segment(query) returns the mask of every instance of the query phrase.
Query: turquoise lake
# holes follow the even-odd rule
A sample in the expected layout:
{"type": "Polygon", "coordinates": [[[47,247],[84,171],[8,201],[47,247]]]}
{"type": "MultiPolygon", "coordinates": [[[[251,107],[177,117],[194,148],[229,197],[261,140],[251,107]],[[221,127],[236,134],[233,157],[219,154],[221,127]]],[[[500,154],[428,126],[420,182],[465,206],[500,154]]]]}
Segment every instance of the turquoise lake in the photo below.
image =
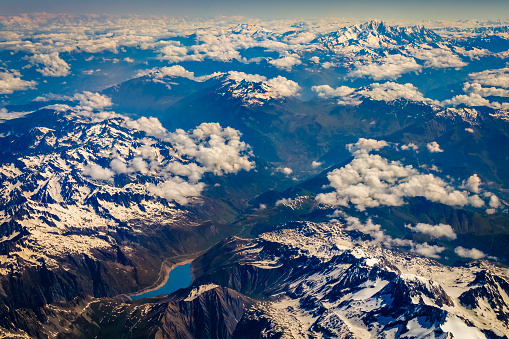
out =
{"type": "Polygon", "coordinates": [[[181,288],[185,288],[189,286],[192,282],[191,269],[191,263],[183,265],[177,266],[169,272],[168,280],[167,280],[166,284],[155,290],[136,296],[132,296],[130,297],[132,300],[163,295],[170,294],[176,291],[181,288]]]}

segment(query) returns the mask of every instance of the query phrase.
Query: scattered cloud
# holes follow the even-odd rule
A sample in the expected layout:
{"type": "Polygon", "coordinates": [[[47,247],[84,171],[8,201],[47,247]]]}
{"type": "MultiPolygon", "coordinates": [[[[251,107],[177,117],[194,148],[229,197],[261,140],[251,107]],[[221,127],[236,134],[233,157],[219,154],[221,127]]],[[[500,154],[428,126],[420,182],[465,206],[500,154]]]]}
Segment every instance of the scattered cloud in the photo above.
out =
{"type": "Polygon", "coordinates": [[[401,148],[403,150],[414,150],[414,151],[418,150],[419,147],[413,143],[409,143],[409,144],[402,145],[401,148]]]}
{"type": "Polygon", "coordinates": [[[427,144],[426,145],[427,148],[430,153],[439,153],[443,152],[439,145],[436,141],[434,141],[427,144]]]}
{"type": "Polygon", "coordinates": [[[290,175],[294,172],[293,171],[291,168],[285,167],[277,167],[275,170],[278,172],[280,172],[286,175],[290,175]]]}
{"type": "Polygon", "coordinates": [[[317,194],[316,200],[320,203],[335,206],[347,206],[351,204],[361,212],[369,207],[388,206],[399,206],[406,203],[405,199],[413,197],[423,197],[431,201],[453,206],[462,206],[469,205],[478,206],[481,199],[476,195],[471,196],[467,191],[460,191],[453,188],[440,178],[430,174],[421,174],[417,169],[410,165],[405,166],[398,161],[389,161],[379,155],[370,154],[371,151],[383,147],[386,142],[369,139],[360,139],[358,143],[349,145],[348,148],[355,158],[348,164],[343,167],[329,172],[327,176],[330,182],[330,187],[334,188],[333,192],[317,194]]]}
{"type": "Polygon", "coordinates": [[[469,249],[464,248],[464,247],[459,246],[455,248],[455,252],[458,256],[466,258],[474,259],[475,260],[484,258],[486,255],[481,251],[475,248],[469,249]]]}
{"type": "Polygon", "coordinates": [[[492,86],[505,88],[509,88],[509,67],[506,68],[487,70],[481,72],[473,73],[469,74],[470,78],[475,82],[482,85],[488,86],[492,86]]]}
{"type": "Polygon", "coordinates": [[[433,238],[439,238],[444,237],[453,240],[457,238],[456,234],[450,225],[445,224],[441,223],[438,225],[433,225],[425,223],[419,223],[415,226],[407,225],[404,226],[412,231],[412,232],[425,234],[430,236],[433,238]]]}
{"type": "Polygon", "coordinates": [[[394,54],[383,58],[377,62],[369,63],[365,64],[358,62],[355,63],[355,69],[349,72],[348,76],[355,78],[368,77],[377,80],[390,79],[394,80],[400,77],[402,74],[421,70],[422,66],[417,63],[414,58],[404,56],[400,54],[394,54]]]}
{"type": "Polygon", "coordinates": [[[99,180],[109,180],[113,178],[114,172],[107,168],[104,168],[96,164],[88,164],[90,165],[85,166],[83,170],[83,174],[92,178],[92,179],[99,180]]]}
{"type": "Polygon", "coordinates": [[[369,235],[372,239],[369,243],[383,245],[390,248],[394,246],[407,248],[412,252],[419,254],[419,255],[437,259],[441,257],[439,254],[445,250],[445,248],[437,245],[430,245],[427,243],[417,243],[411,240],[394,238],[387,234],[381,229],[381,225],[373,223],[372,219],[368,218],[365,224],[361,222],[359,218],[347,215],[340,211],[335,211],[334,216],[342,216],[346,221],[346,230],[355,230],[369,235]]]}
{"type": "Polygon", "coordinates": [[[370,98],[374,100],[383,101],[391,101],[399,99],[406,99],[411,101],[424,102],[432,102],[432,100],[425,98],[421,92],[411,83],[401,84],[393,82],[386,82],[381,84],[379,83],[374,83],[369,86],[371,87],[361,90],[359,90],[358,93],[366,97],[370,98]]]}
{"type": "Polygon", "coordinates": [[[466,181],[463,182],[463,187],[470,191],[474,193],[478,193],[480,192],[480,188],[481,180],[478,176],[477,174],[473,174],[473,175],[469,177],[466,181]]]}
{"type": "Polygon", "coordinates": [[[28,89],[33,89],[38,82],[32,81],[26,81],[21,79],[21,75],[18,71],[12,70],[0,69],[0,94],[11,94],[15,91],[22,91],[28,89]]]}
{"type": "Polygon", "coordinates": [[[424,66],[428,68],[459,68],[463,67],[467,65],[460,57],[445,46],[441,46],[440,48],[411,47],[405,48],[411,55],[417,59],[425,61],[424,66]]]}
{"type": "Polygon", "coordinates": [[[279,69],[283,69],[289,71],[291,70],[293,66],[299,65],[302,63],[299,58],[298,55],[288,55],[281,58],[268,61],[271,64],[279,69]]]}
{"type": "Polygon", "coordinates": [[[36,54],[30,57],[29,60],[31,64],[40,65],[44,67],[36,70],[44,76],[55,77],[60,77],[67,76],[70,72],[70,67],[64,60],[60,58],[58,52],[55,52],[47,54],[36,54]]]}

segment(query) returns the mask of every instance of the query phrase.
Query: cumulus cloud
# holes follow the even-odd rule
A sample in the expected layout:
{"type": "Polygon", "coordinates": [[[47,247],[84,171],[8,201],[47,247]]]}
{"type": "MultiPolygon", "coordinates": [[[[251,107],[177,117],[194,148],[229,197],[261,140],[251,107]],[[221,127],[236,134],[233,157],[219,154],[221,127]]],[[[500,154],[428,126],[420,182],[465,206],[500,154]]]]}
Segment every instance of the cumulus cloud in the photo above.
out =
{"type": "Polygon", "coordinates": [[[438,225],[433,225],[425,223],[419,223],[415,226],[407,225],[404,226],[409,229],[413,232],[419,233],[426,234],[434,238],[439,238],[443,237],[448,238],[453,240],[457,238],[456,234],[450,225],[445,224],[441,223],[438,225]]]}
{"type": "Polygon", "coordinates": [[[317,168],[321,166],[323,164],[322,162],[312,161],[312,164],[311,164],[313,168],[317,168]]]}
{"type": "Polygon", "coordinates": [[[364,138],[360,138],[357,142],[353,144],[349,144],[345,147],[349,150],[349,152],[356,156],[369,153],[374,150],[379,150],[384,147],[388,146],[387,142],[383,140],[368,139],[364,138]]]}
{"type": "Polygon", "coordinates": [[[185,181],[179,177],[175,177],[170,180],[165,181],[156,185],[151,183],[148,187],[148,191],[153,194],[164,198],[168,200],[172,200],[182,205],[188,204],[190,200],[188,199],[191,197],[199,197],[204,189],[205,185],[204,183],[190,183],[185,181]]]}
{"type": "Polygon", "coordinates": [[[167,46],[162,47],[159,51],[161,53],[158,58],[161,60],[165,60],[172,63],[176,63],[186,61],[203,61],[203,55],[193,54],[188,55],[188,50],[185,46],[181,46],[180,42],[176,41],[169,41],[167,46]]]}
{"type": "Polygon", "coordinates": [[[275,202],[275,206],[285,205],[289,204],[288,205],[293,203],[294,201],[290,198],[285,198],[281,199],[275,202]]]}
{"type": "Polygon", "coordinates": [[[353,105],[357,105],[361,103],[360,96],[379,101],[393,101],[399,99],[405,99],[413,101],[434,103],[434,101],[424,97],[422,93],[411,83],[401,84],[393,82],[387,82],[383,83],[374,83],[367,87],[359,89],[355,89],[347,86],[340,86],[335,89],[327,85],[313,86],[312,90],[318,93],[318,96],[322,98],[338,98],[338,104],[353,105]]]}
{"type": "Polygon", "coordinates": [[[399,54],[395,54],[383,58],[378,62],[363,64],[359,62],[355,63],[355,69],[349,72],[348,75],[355,78],[368,77],[375,80],[392,79],[398,79],[402,74],[415,71],[418,71],[423,67],[417,63],[414,58],[404,56],[399,54]]]}
{"type": "Polygon", "coordinates": [[[507,89],[500,88],[494,87],[482,87],[482,85],[478,83],[472,83],[466,82],[463,87],[463,91],[469,94],[476,94],[483,97],[493,96],[498,97],[509,97],[509,90],[507,89]]]}
{"type": "Polygon", "coordinates": [[[266,82],[262,83],[266,90],[268,95],[271,97],[284,97],[297,96],[300,89],[300,86],[295,82],[286,78],[281,76],[277,76],[277,77],[270,79],[266,82]]]}
{"type": "Polygon", "coordinates": [[[488,86],[492,86],[505,88],[509,88],[509,67],[504,68],[491,70],[486,70],[481,72],[473,73],[469,74],[470,78],[477,83],[483,85],[488,86]]]}
{"type": "Polygon", "coordinates": [[[284,69],[288,71],[290,71],[291,70],[293,66],[299,65],[302,63],[297,55],[289,55],[278,59],[271,60],[268,62],[279,69],[284,69]]]}
{"type": "Polygon", "coordinates": [[[429,152],[432,153],[438,153],[443,152],[439,145],[436,141],[435,141],[428,143],[426,146],[429,152]]]}
{"type": "Polygon", "coordinates": [[[491,195],[489,202],[489,206],[495,209],[500,207],[500,202],[499,198],[495,195],[491,195]]]}
{"type": "Polygon", "coordinates": [[[8,70],[2,69],[4,70],[0,70],[0,94],[11,94],[15,91],[20,91],[28,89],[33,89],[37,83],[34,81],[28,81],[22,80],[19,72],[14,70],[8,70]]]}
{"type": "Polygon", "coordinates": [[[403,150],[412,150],[416,151],[418,148],[418,146],[413,143],[409,143],[409,144],[402,145],[401,148],[403,150]]]}
{"type": "Polygon", "coordinates": [[[70,72],[70,67],[64,60],[60,58],[58,51],[53,53],[45,54],[35,54],[29,58],[30,63],[44,66],[43,68],[39,68],[36,70],[44,76],[57,77],[67,76],[70,72]]]}
{"type": "Polygon", "coordinates": [[[312,86],[312,91],[316,92],[320,98],[338,98],[338,104],[342,105],[355,106],[360,104],[362,102],[357,98],[355,96],[355,89],[347,86],[342,86],[335,88],[335,89],[328,85],[321,85],[319,86],[312,86]]]}
{"type": "Polygon", "coordinates": [[[341,216],[345,218],[346,222],[346,230],[355,230],[370,235],[372,244],[380,244],[390,248],[394,246],[407,248],[412,252],[419,254],[419,255],[434,258],[440,258],[439,253],[443,252],[446,248],[435,245],[430,245],[427,243],[415,243],[413,240],[393,238],[385,233],[381,228],[381,225],[373,223],[372,219],[369,217],[366,223],[362,223],[359,218],[355,217],[349,216],[340,211],[335,211],[334,216],[341,216]]]}
{"type": "Polygon", "coordinates": [[[407,47],[407,51],[414,57],[420,60],[426,61],[423,66],[433,68],[448,68],[450,67],[459,68],[463,67],[467,65],[459,56],[446,47],[438,48],[407,47]]]}
{"type": "Polygon", "coordinates": [[[509,107],[509,106],[506,102],[501,104],[496,102],[491,102],[483,97],[477,93],[471,93],[467,95],[457,95],[450,99],[444,100],[443,103],[444,105],[457,106],[462,104],[468,106],[482,106],[491,107],[497,109],[509,107]]]}
{"type": "Polygon", "coordinates": [[[440,257],[439,253],[443,252],[446,248],[436,245],[430,245],[426,243],[422,244],[415,244],[412,249],[412,252],[419,254],[419,255],[437,259],[440,258],[440,257]]]}
{"type": "Polygon", "coordinates": [[[187,70],[183,67],[179,65],[175,65],[173,66],[165,66],[160,68],[156,68],[151,70],[142,71],[137,74],[138,77],[143,76],[148,76],[146,75],[152,76],[155,80],[160,79],[166,77],[181,77],[189,79],[198,82],[202,82],[225,73],[215,72],[211,74],[196,77],[194,73],[187,70]]]}
{"type": "Polygon", "coordinates": [[[282,76],[278,76],[267,80],[266,77],[256,74],[247,74],[243,72],[229,71],[227,77],[228,80],[232,80],[235,82],[231,86],[232,90],[230,91],[232,96],[241,98],[244,102],[257,105],[261,105],[265,101],[271,99],[278,99],[286,97],[299,96],[300,87],[297,83],[282,76]],[[261,84],[261,90],[242,87],[243,82],[253,82],[261,84]]]}
{"type": "Polygon", "coordinates": [[[486,255],[481,251],[475,248],[469,249],[464,248],[464,247],[459,246],[455,248],[455,252],[458,256],[466,258],[470,258],[475,260],[484,258],[486,255]]]}
{"type": "Polygon", "coordinates": [[[83,170],[83,174],[92,178],[92,179],[99,180],[108,180],[112,178],[114,174],[114,172],[107,168],[104,168],[96,164],[92,164],[85,166],[83,170]]]}
{"type": "Polygon", "coordinates": [[[100,94],[87,91],[82,92],[84,93],[78,93],[71,97],[75,100],[79,101],[79,105],[81,109],[89,111],[96,110],[101,110],[108,107],[112,106],[112,102],[110,98],[105,95],[100,94]]]}
{"type": "Polygon", "coordinates": [[[228,74],[227,78],[233,80],[237,82],[247,81],[248,82],[264,82],[268,79],[264,76],[263,76],[256,74],[248,74],[243,72],[233,71],[229,71],[228,74]]]}
{"type": "Polygon", "coordinates": [[[277,167],[276,170],[277,171],[282,173],[286,175],[290,175],[294,172],[293,171],[291,168],[285,167],[277,167]]]}
{"type": "Polygon", "coordinates": [[[0,111],[0,121],[5,120],[9,120],[19,118],[32,113],[34,112],[10,112],[5,108],[1,108],[0,111]]]}
{"type": "Polygon", "coordinates": [[[481,183],[481,179],[479,178],[477,174],[472,174],[474,175],[470,176],[467,180],[463,182],[463,187],[474,193],[479,193],[480,189],[479,187],[481,183]]]}
{"type": "Polygon", "coordinates": [[[158,119],[153,117],[142,117],[136,120],[126,119],[124,122],[124,126],[132,129],[136,129],[145,132],[147,135],[152,136],[159,138],[164,138],[168,133],[166,129],[162,125],[158,119]]]}
{"type": "Polygon", "coordinates": [[[230,173],[236,173],[241,170],[250,170],[254,168],[254,162],[249,160],[249,146],[240,140],[241,133],[230,127],[223,128],[217,123],[203,123],[189,133],[179,129],[175,132],[171,134],[165,139],[171,143],[176,151],[175,155],[188,157],[196,161],[205,168],[216,175],[220,175],[230,173]]]}
{"type": "Polygon", "coordinates": [[[405,198],[416,197],[423,197],[431,201],[453,206],[464,206],[470,204],[475,206],[479,205],[478,197],[471,197],[467,191],[456,190],[441,179],[431,174],[422,174],[416,169],[410,165],[406,166],[397,161],[389,161],[379,155],[369,154],[369,151],[383,147],[383,142],[378,144],[376,140],[362,139],[358,143],[347,146],[354,155],[354,159],[344,167],[329,172],[327,176],[330,182],[330,187],[335,188],[333,192],[317,194],[316,200],[320,203],[335,206],[347,206],[351,204],[361,211],[369,207],[376,207],[384,205],[391,206],[399,206],[406,203],[405,198]]]}
{"type": "Polygon", "coordinates": [[[147,136],[140,140],[141,145],[136,148],[131,148],[127,151],[111,150],[110,155],[110,166],[107,170],[110,178],[113,174],[148,175],[155,179],[147,187],[148,192],[154,195],[183,204],[189,203],[191,198],[200,196],[206,184],[200,181],[205,173],[220,175],[239,172],[241,170],[249,171],[255,167],[255,162],[249,160],[251,153],[249,145],[240,140],[241,132],[229,127],[223,128],[217,123],[204,123],[192,130],[186,131],[179,129],[172,133],[168,132],[161,124],[158,119],[143,117],[137,120],[125,119],[121,122],[122,126],[133,130],[145,132],[147,136]]]}
{"type": "Polygon", "coordinates": [[[393,82],[387,82],[382,84],[378,83],[374,83],[369,86],[371,87],[358,91],[358,93],[366,97],[368,97],[374,100],[383,101],[391,101],[403,98],[408,100],[422,102],[431,102],[432,100],[425,98],[421,92],[411,83],[401,84],[393,82]]]}

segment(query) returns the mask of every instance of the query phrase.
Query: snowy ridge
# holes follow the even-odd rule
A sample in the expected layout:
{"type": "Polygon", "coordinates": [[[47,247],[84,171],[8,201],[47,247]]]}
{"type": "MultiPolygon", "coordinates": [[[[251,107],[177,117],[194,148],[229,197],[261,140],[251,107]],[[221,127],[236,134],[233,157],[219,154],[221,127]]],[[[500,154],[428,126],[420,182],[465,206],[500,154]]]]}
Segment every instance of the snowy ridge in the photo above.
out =
{"type": "Polygon", "coordinates": [[[279,262],[277,266],[264,265],[261,269],[268,270],[286,268],[287,277],[276,290],[283,292],[273,296],[271,302],[260,302],[247,313],[248,321],[268,323],[263,331],[288,338],[315,337],[326,335],[342,338],[369,338],[420,337],[441,338],[448,335],[459,337],[466,335],[470,338],[501,337],[509,335],[509,323],[507,319],[509,300],[509,287],[506,269],[486,261],[477,261],[465,266],[455,267],[444,266],[430,259],[394,250],[352,241],[356,234],[326,223],[299,222],[284,225],[278,230],[262,234],[257,239],[248,241],[239,239],[243,245],[235,250],[235,257],[241,266],[252,265],[258,268],[263,261],[279,262]]]}
{"type": "Polygon", "coordinates": [[[325,35],[316,41],[327,49],[337,54],[348,54],[354,52],[372,53],[373,50],[382,48],[387,49],[391,49],[408,45],[414,45],[434,43],[442,42],[442,38],[432,31],[421,26],[404,27],[396,26],[391,26],[381,21],[373,21],[362,24],[343,28],[335,32],[325,35]]]}
{"type": "MultiPolygon", "coordinates": [[[[123,118],[116,118],[94,121],[75,113],[60,113],[54,129],[37,127],[30,130],[24,135],[10,136],[19,158],[13,163],[6,163],[0,166],[0,223],[2,227],[0,242],[0,266],[16,270],[21,262],[38,265],[43,261],[50,267],[59,265],[57,258],[71,254],[85,254],[94,257],[94,250],[104,248],[114,248],[118,243],[107,234],[112,230],[127,228],[134,233],[145,234],[150,231],[151,225],[171,225],[178,222],[179,226],[195,226],[196,222],[190,220],[189,213],[182,205],[198,200],[204,185],[200,180],[204,172],[212,172],[218,175],[251,168],[252,164],[244,157],[237,154],[247,146],[236,139],[237,135],[234,129],[223,129],[217,124],[205,124],[188,136],[183,130],[173,134],[167,134],[156,121],[144,118],[136,121],[123,118]],[[216,162],[209,154],[219,147],[224,153],[220,155],[223,163],[216,162]],[[201,157],[200,150],[205,150],[209,155],[206,159],[201,157]],[[207,136],[216,133],[213,141],[207,136]]],[[[123,251],[129,251],[129,246],[124,246],[123,251]]]]}

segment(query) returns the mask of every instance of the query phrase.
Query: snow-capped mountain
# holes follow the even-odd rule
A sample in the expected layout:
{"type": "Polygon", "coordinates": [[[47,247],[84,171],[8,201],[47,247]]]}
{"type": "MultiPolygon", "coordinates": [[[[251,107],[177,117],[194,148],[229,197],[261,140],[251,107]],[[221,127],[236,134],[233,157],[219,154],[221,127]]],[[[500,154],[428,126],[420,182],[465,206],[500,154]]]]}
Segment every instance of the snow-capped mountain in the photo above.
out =
{"type": "Polygon", "coordinates": [[[316,42],[322,45],[329,50],[338,54],[345,54],[349,52],[364,50],[389,49],[393,49],[409,45],[434,44],[444,41],[440,36],[431,30],[420,26],[403,27],[399,26],[392,26],[380,21],[371,21],[363,24],[346,27],[318,38],[316,42]]]}
{"type": "Polygon", "coordinates": [[[40,310],[46,317],[36,321],[34,315],[21,310],[10,320],[0,321],[3,334],[10,334],[10,328],[22,328],[24,334],[30,335],[40,328],[43,335],[54,333],[77,336],[92,333],[101,337],[114,326],[121,333],[135,333],[142,335],[157,333],[163,338],[186,336],[200,337],[247,338],[259,337],[297,338],[324,337],[347,338],[455,338],[464,336],[470,338],[505,338],[509,333],[507,316],[509,286],[506,269],[486,261],[477,261],[453,267],[445,266],[430,259],[375,245],[366,245],[358,233],[347,231],[340,223],[322,223],[298,222],[278,226],[275,230],[263,233],[254,239],[230,238],[217,244],[193,263],[196,279],[189,288],[180,290],[171,295],[130,302],[122,298],[110,299],[77,299],[71,303],[48,306],[40,310]],[[80,326],[58,328],[56,324],[63,321],[70,325],[80,322],[80,326]],[[198,320],[203,327],[192,326],[198,320]],[[22,322],[33,325],[21,327],[22,322]]]}
{"type": "MultiPolygon", "coordinates": [[[[249,146],[239,140],[240,136],[236,130],[222,127],[218,124],[202,124],[190,133],[181,130],[169,134],[156,119],[133,120],[111,112],[94,112],[74,110],[58,111],[44,109],[18,121],[14,120],[3,125],[3,129],[13,129],[0,141],[11,159],[6,157],[0,167],[0,220],[1,227],[0,254],[1,284],[7,289],[13,274],[29,275],[30,271],[50,270],[68,277],[55,279],[46,287],[53,290],[43,297],[46,301],[68,299],[83,291],[93,295],[109,294],[108,289],[119,291],[140,288],[133,286],[152,283],[160,268],[157,257],[171,248],[177,253],[213,239],[220,233],[210,221],[206,223],[192,210],[196,203],[202,204],[202,191],[207,187],[201,178],[207,173],[220,175],[253,169],[254,165],[249,159],[249,146]],[[100,290],[88,290],[90,284],[82,267],[82,260],[104,265],[118,266],[115,275],[124,275],[124,283],[105,281],[100,290]],[[198,237],[191,245],[185,241],[187,237],[198,237]],[[137,272],[140,262],[145,262],[143,271],[137,272]],[[80,279],[69,288],[69,279],[80,279]],[[57,289],[70,289],[64,296],[57,289]],[[145,274],[153,275],[145,282],[145,274]],[[165,243],[156,244],[169,236],[165,243]],[[31,128],[34,123],[40,126],[31,128]]],[[[7,295],[2,298],[2,309],[40,304],[41,300],[13,300],[7,295]]]]}
{"type": "Polygon", "coordinates": [[[337,224],[316,224],[304,222],[281,226],[278,230],[262,234],[255,240],[233,238],[225,241],[196,261],[195,268],[205,273],[196,280],[230,287],[249,296],[261,295],[269,299],[257,303],[246,312],[237,326],[236,332],[257,331],[271,337],[279,336],[291,338],[328,336],[342,338],[370,338],[417,337],[438,338],[467,336],[471,338],[504,337],[509,334],[509,324],[506,317],[508,302],[507,276],[504,268],[485,261],[480,261],[456,267],[444,266],[432,260],[377,246],[367,246],[354,234],[350,234],[337,224]]]}

